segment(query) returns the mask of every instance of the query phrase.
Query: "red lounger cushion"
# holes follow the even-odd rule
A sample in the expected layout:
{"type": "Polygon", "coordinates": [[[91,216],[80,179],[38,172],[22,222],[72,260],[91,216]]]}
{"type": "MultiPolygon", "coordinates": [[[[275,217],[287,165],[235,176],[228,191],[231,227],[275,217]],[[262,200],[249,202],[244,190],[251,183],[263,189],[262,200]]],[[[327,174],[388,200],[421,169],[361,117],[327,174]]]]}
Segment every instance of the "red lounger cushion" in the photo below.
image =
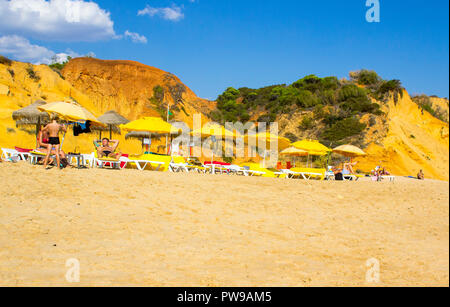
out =
{"type": "Polygon", "coordinates": [[[21,153],[28,153],[34,150],[32,149],[25,149],[17,147],[15,147],[15,150],[21,153]]]}

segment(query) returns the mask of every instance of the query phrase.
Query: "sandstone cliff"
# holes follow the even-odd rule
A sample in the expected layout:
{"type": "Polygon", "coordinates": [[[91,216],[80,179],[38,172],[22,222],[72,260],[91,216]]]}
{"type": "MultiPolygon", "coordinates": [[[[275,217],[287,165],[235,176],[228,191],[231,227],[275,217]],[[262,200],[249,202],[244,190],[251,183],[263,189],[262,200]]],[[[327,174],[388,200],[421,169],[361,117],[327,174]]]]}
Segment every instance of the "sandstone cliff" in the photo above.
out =
{"type": "MultiPolygon", "coordinates": [[[[192,117],[196,112],[207,116],[215,107],[215,103],[199,98],[175,76],[162,70],[131,61],[106,61],[89,58],[81,58],[70,61],[60,74],[45,65],[36,66],[20,62],[0,63],[0,147],[12,148],[16,146],[30,148],[35,145],[34,127],[17,127],[11,116],[13,111],[20,109],[38,100],[52,101],[75,100],[98,116],[109,110],[115,110],[131,120],[146,116],[165,116],[167,103],[170,103],[174,119],[192,123],[192,117]]],[[[421,109],[405,91],[404,96],[396,103],[393,98],[383,105],[384,115],[379,117],[365,116],[360,120],[368,123],[368,127],[364,133],[368,156],[360,160],[359,169],[369,171],[381,163],[397,175],[414,175],[419,169],[423,169],[429,178],[449,180],[449,126],[421,109]]],[[[289,115],[278,118],[281,134],[292,133],[299,134],[298,128],[304,116],[308,116],[310,112],[295,112],[289,115]]],[[[64,148],[67,151],[79,150],[85,152],[93,152],[92,140],[97,136],[87,135],[76,138],[68,134],[64,148]]],[[[120,150],[127,153],[141,153],[141,146],[139,140],[125,140],[123,135],[113,135],[121,141],[120,150]]],[[[448,113],[448,100],[433,98],[432,103],[448,113]]],[[[301,133],[300,137],[315,137],[314,127],[301,133]]],[[[155,150],[164,140],[154,142],[155,150]]],[[[254,113],[251,119],[255,121],[259,114],[254,113]]]]}
{"type": "Polygon", "coordinates": [[[174,119],[186,122],[191,125],[193,113],[207,113],[214,103],[197,97],[194,92],[181,82],[179,78],[172,74],[143,64],[131,61],[108,61],[89,58],[77,58],[69,62],[62,71],[62,76],[78,90],[89,96],[96,110],[101,113],[111,110],[115,110],[127,118],[133,120],[145,116],[158,116],[166,114],[167,104],[170,104],[171,111],[174,115],[174,119]],[[155,92],[158,87],[160,91],[155,92]]]}

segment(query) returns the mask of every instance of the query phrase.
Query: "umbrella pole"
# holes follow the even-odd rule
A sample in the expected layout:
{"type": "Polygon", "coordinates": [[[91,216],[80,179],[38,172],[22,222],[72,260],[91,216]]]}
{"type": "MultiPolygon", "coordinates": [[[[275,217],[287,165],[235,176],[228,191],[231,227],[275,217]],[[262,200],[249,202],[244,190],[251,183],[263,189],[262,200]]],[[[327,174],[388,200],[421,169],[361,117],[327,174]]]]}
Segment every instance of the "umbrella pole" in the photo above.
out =
{"type": "Polygon", "coordinates": [[[110,125],[110,141],[112,138],[112,125],[110,125]]]}
{"type": "Polygon", "coordinates": [[[40,147],[39,146],[39,142],[38,138],[40,127],[40,116],[38,119],[38,122],[36,126],[36,148],[40,147]]]}

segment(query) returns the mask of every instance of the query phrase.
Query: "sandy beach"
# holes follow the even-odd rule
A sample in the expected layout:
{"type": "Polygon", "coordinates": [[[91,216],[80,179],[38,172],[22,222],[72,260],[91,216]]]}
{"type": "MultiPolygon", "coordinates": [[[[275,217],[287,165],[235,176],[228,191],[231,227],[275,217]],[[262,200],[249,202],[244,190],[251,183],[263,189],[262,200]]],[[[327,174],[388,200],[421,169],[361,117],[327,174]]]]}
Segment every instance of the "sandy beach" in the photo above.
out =
{"type": "Polygon", "coordinates": [[[399,177],[396,182],[310,182],[280,179],[145,172],[130,170],[115,171],[98,169],[80,170],[74,169],[45,171],[42,166],[31,166],[25,163],[0,163],[0,286],[449,286],[449,182],[431,181],[422,182],[399,177]],[[66,282],[66,259],[79,259],[81,279],[77,285],[66,282]],[[380,284],[366,283],[367,259],[376,258],[380,264],[380,284]]]}

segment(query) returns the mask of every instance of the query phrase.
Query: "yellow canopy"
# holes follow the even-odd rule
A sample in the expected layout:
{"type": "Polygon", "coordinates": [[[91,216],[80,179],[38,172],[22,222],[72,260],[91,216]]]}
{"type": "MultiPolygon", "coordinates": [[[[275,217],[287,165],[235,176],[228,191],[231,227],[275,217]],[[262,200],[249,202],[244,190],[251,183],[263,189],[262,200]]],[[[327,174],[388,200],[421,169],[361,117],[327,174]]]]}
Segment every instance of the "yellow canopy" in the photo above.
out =
{"type": "Polygon", "coordinates": [[[120,126],[121,129],[130,132],[146,132],[158,134],[175,134],[179,133],[179,129],[176,128],[169,123],[166,122],[160,118],[156,117],[147,117],[131,122],[125,125],[120,126]]]}
{"type": "Polygon", "coordinates": [[[259,139],[265,140],[266,144],[269,144],[273,142],[278,142],[278,146],[279,150],[283,150],[289,147],[290,145],[290,140],[286,138],[271,134],[272,133],[266,132],[261,133],[248,135],[245,136],[245,143],[248,143],[250,139],[258,141],[259,139]]]}
{"type": "Polygon", "coordinates": [[[82,121],[90,121],[99,125],[104,126],[93,114],[83,107],[75,103],[71,102],[55,102],[53,103],[49,103],[45,105],[38,107],[38,110],[52,114],[52,113],[56,114],[65,120],[73,122],[82,121]]]}
{"type": "Polygon", "coordinates": [[[364,151],[357,147],[352,145],[343,145],[333,149],[333,152],[340,154],[346,157],[354,157],[365,156],[366,154],[364,151]]]}
{"type": "Polygon", "coordinates": [[[216,124],[206,124],[205,126],[200,129],[195,130],[190,134],[194,136],[199,136],[199,135],[203,138],[205,138],[213,136],[219,138],[233,138],[241,135],[239,134],[231,131],[220,125],[216,124]]]}
{"type": "Polygon", "coordinates": [[[292,156],[307,156],[308,154],[308,152],[300,149],[298,149],[294,147],[290,147],[290,148],[284,150],[280,153],[281,155],[292,156]]]}
{"type": "Polygon", "coordinates": [[[298,149],[300,149],[308,152],[309,155],[316,156],[323,156],[327,154],[332,151],[332,150],[322,144],[318,141],[314,140],[303,140],[292,144],[292,146],[298,149]]]}

